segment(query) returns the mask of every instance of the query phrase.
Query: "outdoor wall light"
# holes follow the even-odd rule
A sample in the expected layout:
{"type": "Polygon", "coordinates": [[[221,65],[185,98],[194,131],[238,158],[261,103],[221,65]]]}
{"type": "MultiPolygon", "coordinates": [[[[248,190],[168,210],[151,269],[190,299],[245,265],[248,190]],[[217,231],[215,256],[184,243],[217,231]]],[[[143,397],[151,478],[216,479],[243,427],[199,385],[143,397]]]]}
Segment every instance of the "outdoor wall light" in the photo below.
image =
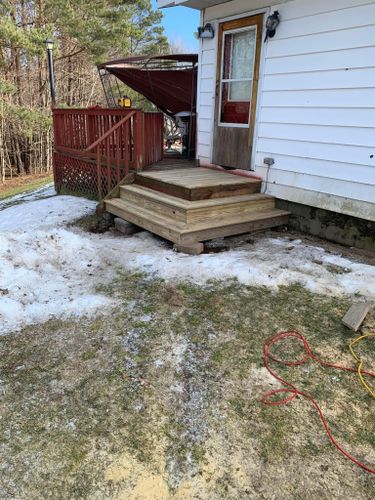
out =
{"type": "Polygon", "coordinates": [[[124,96],[118,99],[118,106],[124,108],[131,108],[132,106],[132,102],[130,98],[126,96],[124,96]]]}
{"type": "Polygon", "coordinates": [[[47,50],[53,50],[54,42],[54,41],[50,39],[46,39],[45,42],[45,43],[47,50]]]}
{"type": "Polygon", "coordinates": [[[215,32],[213,27],[210,23],[206,23],[204,27],[198,27],[198,38],[205,39],[210,39],[214,38],[215,34],[215,32]]]}

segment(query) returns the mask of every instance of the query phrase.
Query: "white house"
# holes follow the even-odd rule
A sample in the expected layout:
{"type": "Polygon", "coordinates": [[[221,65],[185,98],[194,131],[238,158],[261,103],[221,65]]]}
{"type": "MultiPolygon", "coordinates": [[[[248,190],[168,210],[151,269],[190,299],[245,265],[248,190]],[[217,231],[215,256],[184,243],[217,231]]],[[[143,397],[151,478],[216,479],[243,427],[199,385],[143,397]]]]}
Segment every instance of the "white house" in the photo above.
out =
{"type": "Polygon", "coordinates": [[[263,179],[265,191],[281,200],[343,214],[370,221],[375,221],[375,0],[273,0],[185,0],[159,0],[159,8],[179,5],[201,10],[201,27],[211,23],[215,37],[200,39],[197,114],[197,155],[202,165],[211,163],[250,170],[263,179]],[[266,19],[275,11],[279,12],[280,22],[274,37],[266,39],[266,19]]]}

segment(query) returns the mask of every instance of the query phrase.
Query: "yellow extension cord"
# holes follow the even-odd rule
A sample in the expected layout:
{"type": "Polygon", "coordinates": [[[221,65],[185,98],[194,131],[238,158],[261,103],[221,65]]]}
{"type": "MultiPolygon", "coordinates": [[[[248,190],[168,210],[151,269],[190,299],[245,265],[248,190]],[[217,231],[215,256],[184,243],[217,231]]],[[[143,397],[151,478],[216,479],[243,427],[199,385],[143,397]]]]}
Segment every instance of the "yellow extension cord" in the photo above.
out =
{"type": "Polygon", "coordinates": [[[349,349],[352,355],[358,363],[357,372],[359,376],[361,383],[366,390],[369,394],[371,396],[375,399],[375,391],[368,385],[362,372],[364,363],[354,350],[354,346],[360,342],[366,339],[371,337],[375,338],[375,333],[370,333],[372,334],[367,334],[357,338],[352,341],[349,345],[349,349]]]}

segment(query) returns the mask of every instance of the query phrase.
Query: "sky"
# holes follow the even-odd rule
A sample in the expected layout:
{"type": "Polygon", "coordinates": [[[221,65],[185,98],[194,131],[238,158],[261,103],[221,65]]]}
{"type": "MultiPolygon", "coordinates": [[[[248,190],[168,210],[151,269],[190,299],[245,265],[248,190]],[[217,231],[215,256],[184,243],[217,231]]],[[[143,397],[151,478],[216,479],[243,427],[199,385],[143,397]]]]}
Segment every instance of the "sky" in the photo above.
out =
{"type": "MultiPolygon", "coordinates": [[[[162,23],[165,29],[167,37],[173,45],[177,45],[180,49],[180,52],[198,52],[198,42],[193,33],[197,31],[197,27],[199,26],[200,18],[199,10],[192,9],[185,7],[173,7],[171,8],[162,9],[164,16],[163,22],[162,23]]],[[[152,0],[154,8],[157,8],[157,0],[152,0]]]]}

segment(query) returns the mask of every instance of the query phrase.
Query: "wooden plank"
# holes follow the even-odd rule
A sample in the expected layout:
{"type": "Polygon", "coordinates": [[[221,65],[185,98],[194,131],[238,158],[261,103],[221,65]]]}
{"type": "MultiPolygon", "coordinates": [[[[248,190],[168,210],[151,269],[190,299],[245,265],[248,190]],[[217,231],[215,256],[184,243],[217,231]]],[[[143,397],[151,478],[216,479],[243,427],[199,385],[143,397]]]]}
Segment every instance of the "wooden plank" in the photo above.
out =
{"type": "Polygon", "coordinates": [[[274,209],[275,205],[275,201],[274,198],[262,198],[264,197],[250,199],[253,196],[258,196],[256,195],[243,196],[224,198],[218,198],[217,201],[236,199],[237,201],[232,203],[220,204],[213,206],[209,206],[204,208],[188,210],[186,214],[186,222],[191,223],[202,221],[208,221],[214,219],[218,219],[240,215],[244,216],[251,213],[262,212],[274,209]],[[238,198],[244,198],[240,202],[238,198]]]}
{"type": "Polygon", "coordinates": [[[173,248],[174,248],[174,250],[181,253],[185,253],[191,255],[200,255],[204,250],[204,246],[202,243],[198,242],[193,242],[195,243],[181,244],[175,244],[173,248]]]}
{"type": "Polygon", "coordinates": [[[196,241],[207,241],[212,239],[249,233],[288,224],[288,214],[275,214],[269,213],[267,216],[259,214],[257,219],[252,220],[235,224],[231,224],[220,227],[199,230],[183,234],[180,237],[181,243],[196,241]]]}
{"type": "Polygon", "coordinates": [[[183,232],[185,233],[189,233],[197,231],[208,231],[214,229],[221,228],[225,226],[234,226],[242,223],[251,222],[263,219],[271,218],[279,216],[289,215],[289,212],[283,210],[277,209],[272,210],[258,211],[254,213],[244,213],[238,214],[213,221],[199,221],[185,225],[183,232]]]}
{"type": "Polygon", "coordinates": [[[357,303],[353,304],[345,315],[342,320],[343,324],[354,331],[357,332],[364,320],[368,313],[370,309],[370,305],[367,303],[357,303]]]}
{"type": "Polygon", "coordinates": [[[199,241],[204,241],[218,237],[234,235],[276,226],[286,224],[288,220],[288,212],[276,209],[263,212],[259,212],[251,214],[242,214],[236,217],[224,218],[217,220],[211,220],[193,224],[187,224],[142,208],[131,202],[126,202],[120,199],[105,201],[106,210],[114,214],[153,233],[157,234],[175,243],[189,243],[199,241]]]}
{"type": "Polygon", "coordinates": [[[204,187],[191,188],[150,178],[142,177],[137,175],[135,183],[169,195],[192,201],[213,198],[242,195],[255,193],[260,191],[261,181],[256,181],[249,184],[239,184],[219,185],[204,187]]]}
{"type": "Polygon", "coordinates": [[[121,187],[121,199],[126,202],[130,202],[139,207],[161,215],[162,216],[171,218],[173,220],[177,220],[182,222],[186,222],[186,206],[180,203],[182,201],[179,198],[163,195],[147,188],[132,185],[121,187]]]}
{"type": "Polygon", "coordinates": [[[181,186],[177,186],[161,181],[157,179],[150,178],[136,174],[135,184],[146,187],[152,189],[161,193],[165,193],[169,195],[188,200],[190,199],[190,189],[181,186]]]}
{"type": "Polygon", "coordinates": [[[120,197],[126,201],[130,201],[135,204],[141,207],[184,222],[192,222],[237,215],[252,212],[265,210],[274,208],[275,202],[274,198],[267,195],[259,194],[255,194],[212,199],[200,201],[191,201],[160,193],[145,187],[140,186],[134,185],[121,186],[120,191],[120,197]]]}
{"type": "Polygon", "coordinates": [[[249,195],[232,196],[225,198],[216,198],[204,200],[191,201],[179,198],[156,191],[136,184],[120,188],[126,192],[130,190],[136,195],[149,197],[161,202],[169,204],[175,207],[183,208],[189,210],[221,206],[238,202],[251,201],[259,201],[264,199],[273,200],[275,198],[267,194],[256,193],[249,195]]]}
{"type": "Polygon", "coordinates": [[[172,182],[176,185],[179,185],[190,188],[218,184],[246,184],[258,181],[256,179],[249,177],[242,177],[228,172],[205,168],[193,167],[195,168],[189,168],[169,170],[163,171],[143,172],[138,175],[145,178],[150,178],[167,182],[172,182]]]}
{"type": "Polygon", "coordinates": [[[130,222],[164,238],[175,243],[179,243],[180,241],[179,235],[182,228],[176,221],[172,221],[168,218],[164,218],[146,210],[143,210],[136,206],[129,203],[126,203],[122,200],[117,199],[115,200],[110,200],[105,203],[107,211],[130,222]]]}
{"type": "Polygon", "coordinates": [[[120,190],[121,186],[125,186],[133,183],[134,181],[135,176],[134,172],[130,172],[132,173],[129,173],[109,192],[105,198],[106,200],[111,199],[119,198],[120,196],[120,190]]]}
{"type": "Polygon", "coordinates": [[[230,196],[235,195],[242,195],[254,193],[260,191],[261,181],[257,179],[243,177],[215,170],[197,168],[171,171],[149,172],[137,174],[135,183],[150,188],[154,190],[191,201],[230,196]]]}

